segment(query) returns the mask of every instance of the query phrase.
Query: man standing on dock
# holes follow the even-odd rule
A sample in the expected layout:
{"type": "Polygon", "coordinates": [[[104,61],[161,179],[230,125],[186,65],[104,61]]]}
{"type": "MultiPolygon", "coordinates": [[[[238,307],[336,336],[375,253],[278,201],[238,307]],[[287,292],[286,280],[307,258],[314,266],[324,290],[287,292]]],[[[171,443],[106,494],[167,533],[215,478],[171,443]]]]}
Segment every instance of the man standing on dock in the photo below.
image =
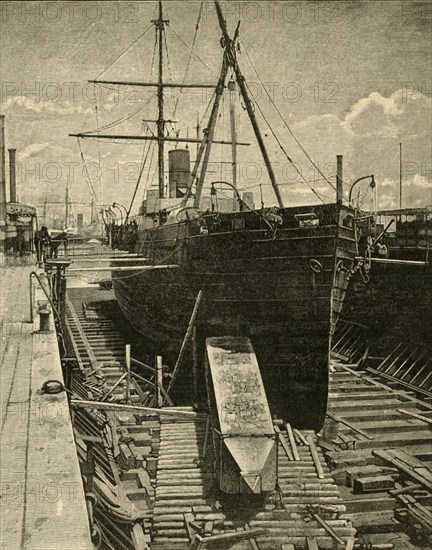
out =
{"type": "Polygon", "coordinates": [[[41,263],[45,257],[50,255],[46,253],[46,247],[49,247],[51,243],[51,238],[49,234],[48,230],[46,226],[42,226],[40,230],[36,231],[34,238],[35,248],[36,248],[37,260],[38,263],[41,263]]]}

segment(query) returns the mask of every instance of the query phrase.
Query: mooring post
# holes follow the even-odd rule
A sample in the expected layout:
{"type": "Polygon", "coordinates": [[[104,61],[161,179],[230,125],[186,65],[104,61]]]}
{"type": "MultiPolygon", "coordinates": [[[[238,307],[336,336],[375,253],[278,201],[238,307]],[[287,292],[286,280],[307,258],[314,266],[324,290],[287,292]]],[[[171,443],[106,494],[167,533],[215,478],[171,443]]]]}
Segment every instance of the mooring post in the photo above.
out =
{"type": "Polygon", "coordinates": [[[125,352],[126,376],[126,385],[125,394],[126,402],[130,402],[130,397],[131,375],[131,345],[126,343],[125,352]]]}
{"type": "Polygon", "coordinates": [[[159,408],[163,405],[162,395],[161,391],[161,387],[163,382],[163,370],[162,357],[157,355],[156,360],[156,373],[155,396],[155,406],[159,408]]]}
{"type": "Polygon", "coordinates": [[[60,269],[59,288],[60,289],[59,296],[61,316],[61,322],[63,334],[65,333],[66,325],[66,265],[63,263],[60,269]]]}

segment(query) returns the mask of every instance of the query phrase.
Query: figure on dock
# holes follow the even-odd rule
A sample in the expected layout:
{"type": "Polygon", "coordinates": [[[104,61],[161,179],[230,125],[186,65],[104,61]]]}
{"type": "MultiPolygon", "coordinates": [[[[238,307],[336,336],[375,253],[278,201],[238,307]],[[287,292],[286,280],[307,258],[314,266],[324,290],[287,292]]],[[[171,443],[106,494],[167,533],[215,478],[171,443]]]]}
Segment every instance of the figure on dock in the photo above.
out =
{"type": "Polygon", "coordinates": [[[45,257],[49,257],[50,255],[51,238],[46,226],[42,226],[41,229],[35,232],[34,241],[37,257],[37,262],[39,263],[43,261],[45,257]]]}

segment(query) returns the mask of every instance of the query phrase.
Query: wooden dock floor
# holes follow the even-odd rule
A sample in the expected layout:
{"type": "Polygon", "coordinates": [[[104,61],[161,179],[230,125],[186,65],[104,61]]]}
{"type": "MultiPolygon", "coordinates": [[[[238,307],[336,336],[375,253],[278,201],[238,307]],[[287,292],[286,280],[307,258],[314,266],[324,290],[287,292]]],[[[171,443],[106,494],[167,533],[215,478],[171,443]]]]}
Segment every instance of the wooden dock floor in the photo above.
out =
{"type": "MultiPolygon", "coordinates": [[[[29,266],[0,267],[1,286],[0,303],[1,341],[0,399],[1,441],[0,465],[1,479],[0,548],[7,550],[24,549],[33,550],[86,549],[91,547],[88,519],[80,471],[75,446],[67,399],[64,392],[53,395],[44,394],[40,389],[46,380],[63,380],[55,330],[48,334],[38,334],[39,318],[35,315],[35,323],[30,323],[29,294],[29,276],[33,268],[29,266]]],[[[42,291],[35,282],[35,301],[44,299],[42,291]]],[[[51,329],[55,328],[52,318],[51,329]]]]}

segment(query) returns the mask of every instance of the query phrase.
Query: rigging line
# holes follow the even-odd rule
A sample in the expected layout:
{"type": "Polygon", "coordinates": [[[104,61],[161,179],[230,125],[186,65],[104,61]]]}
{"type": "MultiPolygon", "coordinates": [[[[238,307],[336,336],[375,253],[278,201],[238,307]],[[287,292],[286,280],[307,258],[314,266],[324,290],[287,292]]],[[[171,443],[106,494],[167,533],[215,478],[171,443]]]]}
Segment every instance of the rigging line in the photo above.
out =
{"type": "Polygon", "coordinates": [[[100,73],[96,78],[96,80],[101,77],[104,73],[118,61],[125,53],[143,37],[154,25],[152,23],[150,26],[146,28],[146,30],[133,41],[122,53],[115,58],[113,62],[100,73]]]}
{"type": "Polygon", "coordinates": [[[327,182],[335,191],[336,188],[323,173],[315,163],[297,138],[286,121],[278,108],[271,97],[267,89],[264,85],[247,51],[242,42],[242,49],[245,53],[247,58],[255,73],[261,85],[265,91],[270,101],[273,106],[287,129],[297,144],[314,167],[318,172],[327,182]]]}
{"type": "Polygon", "coordinates": [[[149,176],[153,160],[155,148],[155,143],[151,141],[150,146],[151,152],[150,159],[148,165],[148,169],[147,173],[148,177],[146,182],[144,186],[143,195],[143,200],[145,200],[146,196],[146,192],[151,186],[153,182],[156,171],[156,170],[153,171],[153,175],[151,180],[149,183],[149,176]]]}
{"type": "MultiPolygon", "coordinates": [[[[173,72],[171,66],[170,58],[169,55],[169,51],[167,42],[166,33],[164,33],[164,44],[166,53],[168,69],[169,77],[169,78],[172,84],[173,82],[173,72]]],[[[175,105],[174,92],[174,88],[170,88],[170,97],[171,103],[175,105]]],[[[171,130],[175,132],[175,130],[174,126],[172,121],[170,124],[171,126],[171,130]]],[[[174,115],[170,118],[174,119],[174,115]]],[[[170,132],[168,132],[168,135],[170,135],[170,132]]]]}
{"type": "Polygon", "coordinates": [[[77,137],[77,140],[81,158],[83,163],[83,167],[85,168],[86,180],[89,187],[90,191],[96,200],[97,200],[96,194],[92,183],[91,180],[88,169],[81,146],[80,139],[81,138],[77,137]]]}
{"type": "Polygon", "coordinates": [[[206,117],[209,109],[210,105],[212,105],[216,92],[216,90],[214,90],[210,99],[206,107],[205,111],[203,115],[199,121],[199,125],[200,127],[202,123],[206,117]]]}
{"type": "Polygon", "coordinates": [[[144,106],[140,106],[139,108],[134,111],[130,114],[120,119],[118,119],[112,122],[105,125],[105,126],[84,132],[83,131],[83,135],[87,134],[88,133],[98,133],[111,128],[128,120],[134,116],[136,114],[142,110],[143,110],[144,106]]]}
{"type": "MultiPolygon", "coordinates": [[[[138,190],[146,163],[150,150],[154,144],[154,142],[151,142],[147,149],[145,157],[142,163],[140,171],[135,188],[131,201],[129,208],[127,212],[126,220],[128,219],[133,206],[134,201],[138,190]]],[[[144,148],[143,150],[143,158],[144,156],[144,148]]]]}
{"type": "MultiPolygon", "coordinates": [[[[189,52],[188,58],[184,75],[182,83],[183,84],[185,83],[187,78],[194,49],[196,42],[197,37],[202,14],[203,7],[204,1],[202,0],[200,6],[193,39],[190,51],[189,52]]],[[[173,115],[173,119],[176,113],[181,93],[182,93],[182,88],[180,88],[174,108],[173,115]]]]}
{"type": "MultiPolygon", "coordinates": [[[[97,143],[98,161],[99,174],[98,172],[99,182],[99,190],[98,188],[99,194],[98,198],[99,202],[101,202],[102,192],[102,177],[101,160],[100,147],[100,143],[98,139],[97,143]]],[[[99,128],[98,107],[98,99],[97,102],[95,106],[96,122],[97,128],[99,128]]],[[[96,94],[95,97],[97,97],[96,94]]]]}
{"type": "MultiPolygon", "coordinates": [[[[324,203],[323,199],[321,197],[310,184],[306,179],[293,161],[284,148],[279,139],[276,135],[268,121],[261,108],[258,102],[255,100],[255,105],[257,106],[269,129],[288,161],[292,164],[294,168],[307,185],[316,196],[324,203]]],[[[253,94],[252,93],[249,87],[246,82],[249,93],[253,94]]]]}
{"type": "Polygon", "coordinates": [[[189,50],[193,52],[192,53],[215,77],[219,76],[201,59],[201,57],[190,49],[192,48],[176,33],[172,27],[172,25],[169,25],[168,27],[182,44],[189,50]]]}

